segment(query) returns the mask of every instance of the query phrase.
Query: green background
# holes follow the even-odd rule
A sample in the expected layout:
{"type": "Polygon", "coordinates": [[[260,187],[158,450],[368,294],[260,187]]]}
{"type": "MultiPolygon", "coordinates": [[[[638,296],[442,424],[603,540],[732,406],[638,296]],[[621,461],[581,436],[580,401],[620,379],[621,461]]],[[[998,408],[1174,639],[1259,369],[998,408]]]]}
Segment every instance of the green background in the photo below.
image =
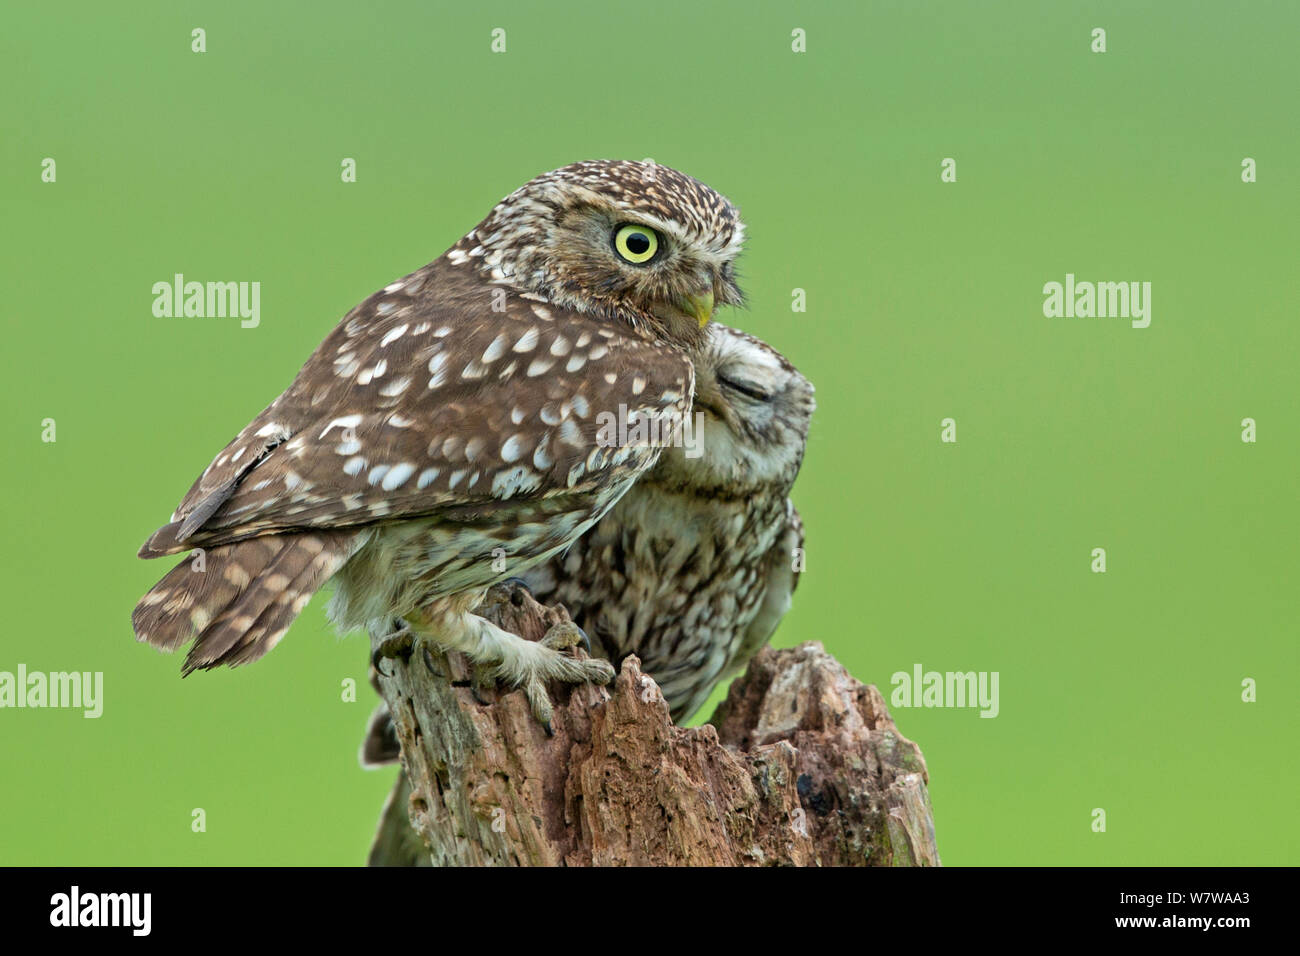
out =
{"type": "Polygon", "coordinates": [[[939,846],[945,864],[1279,864],[1295,862],[1298,452],[1296,261],[1300,199],[1294,4],[1094,3],[791,3],[307,4],[294,8],[248,3],[6,4],[0,34],[2,255],[5,293],[3,559],[0,670],[103,670],[106,712],[0,710],[0,863],[345,864],[361,862],[392,774],[360,771],[355,750],[370,707],[363,638],[334,638],[316,599],[277,650],[255,666],[179,679],[179,661],[134,643],[129,611],[170,564],[133,557],[217,450],[278,392],[345,310],[379,287],[439,255],[508,192],[538,173],[581,158],[653,158],[703,179],[739,204],[751,234],[741,269],[752,307],[721,316],[780,347],[816,383],[819,406],[795,497],[808,527],[808,571],[775,644],[820,640],[858,676],[888,691],[891,674],[912,669],[999,671],[1002,713],[894,708],[896,722],[927,756],[939,846]],[[1121,319],[1045,319],[1041,286],[1070,272],[1082,279],[1153,282],[1153,323],[1139,331],[1121,319]],[[262,321],[153,318],[151,286],[177,272],[194,279],[262,282],[262,321]],[[959,443],[940,443],[940,420],[956,418],[959,443]],[[491,28],[507,29],[507,54],[489,52],[491,28]],[[1108,53],[1090,53],[1092,27],[1108,30],[1108,53]],[[1090,573],[1092,548],[1108,549],[1108,573],[1090,573]],[[341,158],[357,159],[358,183],[340,183],[341,158]],[[958,182],[940,183],[942,158],[957,159],[958,182]],[[207,29],[207,53],[191,53],[191,28],[207,29]],[[42,158],[57,159],[57,183],[40,182],[42,158]],[[1240,441],[1245,416],[1258,421],[1258,444],[1240,441]],[[1245,156],[1258,160],[1258,183],[1240,181],[1245,156]],[[192,808],[207,810],[207,833],[191,833],[192,808]],[[57,419],[57,443],[39,440],[43,418],[57,419]],[[359,703],[340,700],[347,677],[361,684],[359,703]],[[792,28],[807,30],[807,53],[791,52],[792,28]],[[1094,807],[1108,811],[1107,833],[1091,832],[1094,807]],[[793,288],[807,290],[807,313],[791,312],[793,288]],[[1241,702],[1246,677],[1258,680],[1258,703],[1241,702]]]}

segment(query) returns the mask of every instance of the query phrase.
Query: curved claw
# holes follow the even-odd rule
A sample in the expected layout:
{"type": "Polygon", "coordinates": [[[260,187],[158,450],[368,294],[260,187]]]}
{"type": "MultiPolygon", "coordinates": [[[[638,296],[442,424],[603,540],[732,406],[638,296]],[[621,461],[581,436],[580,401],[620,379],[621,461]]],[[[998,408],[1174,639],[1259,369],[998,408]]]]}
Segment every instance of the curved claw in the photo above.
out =
{"type": "Polygon", "coordinates": [[[371,664],[383,677],[392,677],[391,673],[383,669],[380,662],[384,659],[399,657],[404,661],[409,659],[413,649],[414,641],[410,626],[404,621],[399,621],[395,631],[379,643],[372,653],[371,664]]]}

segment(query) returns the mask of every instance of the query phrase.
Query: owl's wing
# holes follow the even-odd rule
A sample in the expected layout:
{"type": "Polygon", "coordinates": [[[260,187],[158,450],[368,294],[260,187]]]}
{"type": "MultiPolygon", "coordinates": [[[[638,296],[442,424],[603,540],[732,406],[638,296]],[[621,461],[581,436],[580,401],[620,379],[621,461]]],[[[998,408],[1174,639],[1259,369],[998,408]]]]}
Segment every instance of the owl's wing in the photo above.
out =
{"type": "Polygon", "coordinates": [[[787,498],[787,520],[785,529],[778,537],[767,557],[764,593],[758,611],[747,628],[735,656],[729,666],[727,674],[737,673],[745,667],[753,656],[767,643],[792,604],[792,596],[797,587],[800,575],[795,566],[803,564],[795,560],[796,548],[801,552],[804,546],[804,530],[802,521],[792,501],[787,498]]]}
{"type": "Polygon", "coordinates": [[[310,357],[288,389],[255,419],[209,464],[171,518],[140,550],[147,558],[294,529],[350,527],[399,518],[445,514],[460,520],[486,519],[508,506],[525,522],[530,512],[518,504],[595,494],[654,464],[670,429],[652,426],[643,444],[619,422],[683,420],[690,410],[694,372],[686,354],[615,325],[483,282],[444,257],[378,292],[352,310],[310,357]]]}

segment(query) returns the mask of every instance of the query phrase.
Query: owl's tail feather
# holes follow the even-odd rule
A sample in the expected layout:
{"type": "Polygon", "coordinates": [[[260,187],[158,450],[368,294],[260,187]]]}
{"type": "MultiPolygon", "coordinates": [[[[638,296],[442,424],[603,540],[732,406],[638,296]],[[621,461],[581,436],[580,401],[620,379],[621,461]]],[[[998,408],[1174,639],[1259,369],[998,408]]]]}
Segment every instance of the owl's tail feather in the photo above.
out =
{"type": "Polygon", "coordinates": [[[194,639],[181,673],[224,665],[234,666],[256,660],[276,645],[315,592],[350,558],[354,547],[355,532],[310,532],[260,537],[195,553],[172,569],[138,602],[131,619],[138,639],[170,653],[194,639]]]}

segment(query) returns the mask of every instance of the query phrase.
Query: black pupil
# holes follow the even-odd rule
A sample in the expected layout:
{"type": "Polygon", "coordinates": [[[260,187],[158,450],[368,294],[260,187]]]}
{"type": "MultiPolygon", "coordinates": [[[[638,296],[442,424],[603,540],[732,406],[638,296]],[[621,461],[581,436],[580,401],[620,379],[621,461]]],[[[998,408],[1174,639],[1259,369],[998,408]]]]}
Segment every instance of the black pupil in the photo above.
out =
{"type": "Polygon", "coordinates": [[[625,244],[630,253],[637,255],[641,255],[647,252],[650,247],[650,240],[646,234],[639,232],[632,232],[627,235],[625,239],[625,244]]]}

